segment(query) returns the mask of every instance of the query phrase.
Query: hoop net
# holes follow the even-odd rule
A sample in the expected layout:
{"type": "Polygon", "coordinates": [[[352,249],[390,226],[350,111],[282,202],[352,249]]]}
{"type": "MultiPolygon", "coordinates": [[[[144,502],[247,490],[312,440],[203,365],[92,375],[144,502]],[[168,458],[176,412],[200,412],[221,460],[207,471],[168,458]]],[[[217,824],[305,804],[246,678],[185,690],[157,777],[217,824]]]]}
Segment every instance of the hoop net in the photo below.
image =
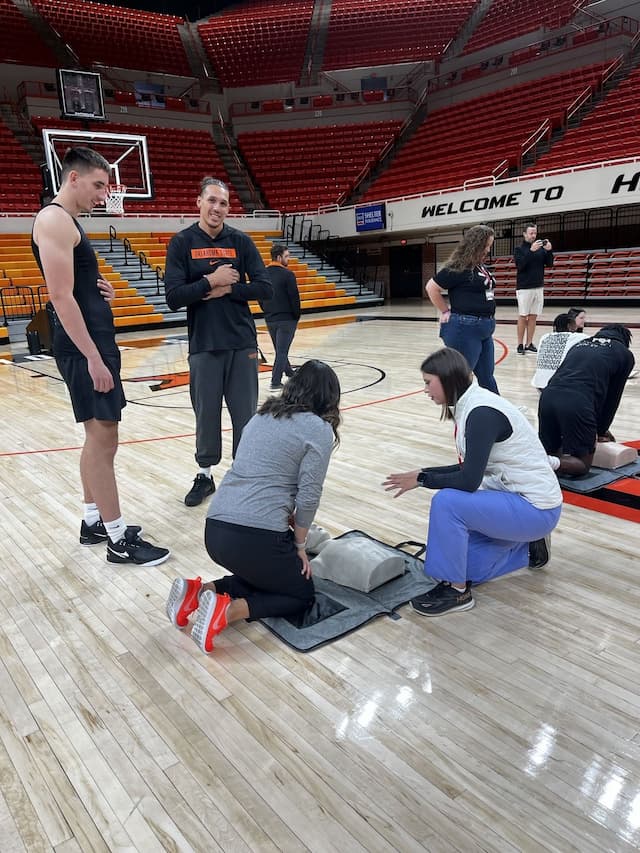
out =
{"type": "Polygon", "coordinates": [[[124,212],[124,200],[127,190],[127,186],[122,184],[111,184],[108,189],[108,193],[105,200],[105,204],[106,212],[109,213],[122,215],[124,212]]]}

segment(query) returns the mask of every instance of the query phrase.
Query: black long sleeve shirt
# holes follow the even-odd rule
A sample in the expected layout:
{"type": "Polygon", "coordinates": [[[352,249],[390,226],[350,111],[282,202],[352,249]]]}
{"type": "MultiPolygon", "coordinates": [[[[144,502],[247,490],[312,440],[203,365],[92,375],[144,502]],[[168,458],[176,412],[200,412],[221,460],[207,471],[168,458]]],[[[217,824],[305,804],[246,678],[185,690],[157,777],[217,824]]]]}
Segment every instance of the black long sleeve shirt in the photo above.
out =
{"type": "Polygon", "coordinates": [[[465,440],[466,452],[465,459],[457,465],[453,465],[422,469],[419,479],[420,484],[428,488],[435,489],[451,488],[469,492],[475,492],[482,482],[493,445],[498,442],[504,441],[512,435],[512,427],[507,417],[501,412],[486,406],[479,406],[469,413],[465,426],[465,440]]]}
{"type": "Polygon", "coordinates": [[[261,300],[260,305],[263,310],[266,322],[282,320],[298,320],[301,312],[299,291],[295,275],[292,271],[277,263],[267,266],[266,271],[273,287],[273,297],[268,300],[261,300]]]}
{"type": "Polygon", "coordinates": [[[614,339],[608,338],[590,337],[572,347],[542,393],[562,396],[563,400],[574,399],[576,407],[585,401],[592,407],[596,417],[598,435],[603,435],[609,430],[618,408],[627,379],[635,364],[634,356],[624,344],[614,339]]]}
{"type": "Polygon", "coordinates": [[[213,351],[249,349],[257,345],[255,326],[248,304],[250,300],[270,299],[274,292],[260,255],[251,238],[243,232],[225,225],[215,239],[209,235],[195,223],[174,236],[168,245],[165,270],[165,288],[167,304],[174,311],[186,306],[190,353],[213,351]],[[223,264],[231,264],[239,273],[239,282],[233,286],[231,294],[204,301],[204,297],[211,291],[205,276],[223,264]]]}
{"type": "Polygon", "coordinates": [[[531,244],[524,240],[521,245],[515,248],[514,257],[517,273],[516,289],[531,289],[543,287],[544,281],[544,267],[552,267],[554,260],[553,252],[542,247],[536,251],[531,251],[531,244]]]}

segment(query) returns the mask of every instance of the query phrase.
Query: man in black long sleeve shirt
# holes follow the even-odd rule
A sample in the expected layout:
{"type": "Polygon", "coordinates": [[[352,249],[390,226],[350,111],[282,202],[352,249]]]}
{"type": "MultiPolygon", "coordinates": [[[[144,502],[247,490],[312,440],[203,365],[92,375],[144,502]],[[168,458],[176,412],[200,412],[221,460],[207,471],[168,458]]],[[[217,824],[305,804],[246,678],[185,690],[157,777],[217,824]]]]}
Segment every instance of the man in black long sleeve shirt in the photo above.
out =
{"type": "Polygon", "coordinates": [[[536,353],[537,349],[533,343],[537,318],[542,313],[544,276],[545,267],[552,267],[554,258],[550,241],[546,239],[539,239],[537,235],[537,225],[530,223],[524,227],[522,244],[514,250],[514,260],[517,269],[516,294],[518,303],[517,336],[518,343],[517,352],[522,355],[527,351],[536,353]]]}
{"type": "Polygon", "coordinates": [[[190,390],[196,420],[196,460],[199,470],[184,503],[195,507],[216,489],[209,469],[220,462],[221,455],[221,416],[224,396],[233,425],[233,452],[234,456],[244,427],[257,409],[258,386],[257,349],[255,325],[248,304],[250,300],[269,299],[273,292],[258,250],[249,235],[223,224],[229,209],[229,194],[226,184],[209,176],[202,181],[198,199],[199,221],[175,235],[168,246],[165,270],[166,302],[173,311],[186,306],[189,343],[190,390]]]}
{"type": "Polygon", "coordinates": [[[618,408],[627,379],[636,361],[629,349],[631,334],[625,326],[614,324],[603,328],[592,337],[573,346],[545,389],[541,393],[539,404],[539,433],[541,441],[551,459],[552,466],[561,473],[579,475],[587,473],[592,463],[597,441],[614,441],[609,430],[618,408]]]}
{"type": "Polygon", "coordinates": [[[275,356],[272,371],[271,390],[278,390],[282,388],[282,376],[284,372],[289,377],[294,373],[288,358],[289,350],[294,337],[301,311],[299,293],[296,278],[293,272],[287,268],[289,261],[289,250],[284,246],[277,243],[272,246],[270,253],[273,263],[267,267],[267,273],[273,287],[273,297],[267,301],[260,301],[269,333],[275,350],[275,356]]]}

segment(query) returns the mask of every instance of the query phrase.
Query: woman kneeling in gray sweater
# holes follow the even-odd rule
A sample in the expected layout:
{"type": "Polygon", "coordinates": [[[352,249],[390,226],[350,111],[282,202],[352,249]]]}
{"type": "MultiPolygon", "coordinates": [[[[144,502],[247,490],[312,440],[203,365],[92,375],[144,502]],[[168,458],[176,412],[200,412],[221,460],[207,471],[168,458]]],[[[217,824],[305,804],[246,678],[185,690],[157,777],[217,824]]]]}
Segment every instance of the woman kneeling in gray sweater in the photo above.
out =
{"type": "Polygon", "coordinates": [[[332,450],[338,442],[340,387],[336,373],[322,361],[310,360],[300,367],[285,386],[281,396],[268,398],[244,429],[233,463],[212,499],[206,521],[205,544],[210,557],[232,574],[204,585],[200,578],[174,580],[166,606],[167,617],[178,628],[186,627],[191,613],[196,612],[191,636],[203,651],[212,652],[215,637],[230,623],[238,620],[280,616],[293,616],[307,609],[314,601],[314,588],[309,560],[305,549],[307,533],[317,510],[332,450]]]}

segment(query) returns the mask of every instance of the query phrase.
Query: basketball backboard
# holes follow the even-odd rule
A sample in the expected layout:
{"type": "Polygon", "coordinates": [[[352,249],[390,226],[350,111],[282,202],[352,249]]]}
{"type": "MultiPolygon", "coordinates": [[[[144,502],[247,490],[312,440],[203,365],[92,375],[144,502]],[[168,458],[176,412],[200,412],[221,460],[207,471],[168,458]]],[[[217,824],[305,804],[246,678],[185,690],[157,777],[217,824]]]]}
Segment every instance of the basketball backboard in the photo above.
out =
{"type": "Polygon", "coordinates": [[[142,135],[96,131],[59,129],[43,129],[42,133],[47,166],[50,173],[53,191],[57,194],[60,184],[61,163],[67,150],[75,146],[87,146],[99,153],[108,161],[111,167],[110,183],[127,186],[126,198],[140,200],[153,198],[153,193],[146,136],[142,135]]]}

